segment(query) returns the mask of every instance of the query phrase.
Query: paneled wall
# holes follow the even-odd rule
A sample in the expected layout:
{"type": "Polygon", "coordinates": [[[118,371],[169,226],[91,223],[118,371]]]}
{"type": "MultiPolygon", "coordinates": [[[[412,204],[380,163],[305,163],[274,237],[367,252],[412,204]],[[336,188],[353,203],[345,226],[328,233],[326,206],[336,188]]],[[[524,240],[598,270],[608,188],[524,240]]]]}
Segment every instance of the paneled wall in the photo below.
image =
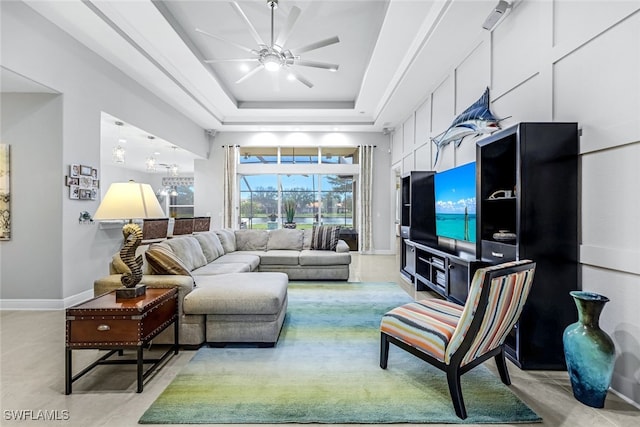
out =
{"type": "Polygon", "coordinates": [[[640,4],[636,1],[525,1],[518,3],[493,32],[484,32],[461,62],[451,65],[449,73],[441,78],[425,96],[425,101],[397,127],[393,139],[393,164],[404,172],[411,170],[443,170],[475,160],[475,138],[467,137],[457,149],[452,143],[441,150],[437,165],[433,165],[435,146],[429,139],[446,130],[456,116],[479,97],[488,85],[491,91],[491,109],[497,117],[508,117],[500,124],[504,127],[522,121],[577,121],[581,130],[580,154],[581,174],[581,234],[580,253],[582,289],[604,294],[611,299],[601,315],[601,327],[614,338],[617,356],[612,389],[640,404],[640,319],[637,309],[640,298],[640,193],[640,59],[640,4]]]}

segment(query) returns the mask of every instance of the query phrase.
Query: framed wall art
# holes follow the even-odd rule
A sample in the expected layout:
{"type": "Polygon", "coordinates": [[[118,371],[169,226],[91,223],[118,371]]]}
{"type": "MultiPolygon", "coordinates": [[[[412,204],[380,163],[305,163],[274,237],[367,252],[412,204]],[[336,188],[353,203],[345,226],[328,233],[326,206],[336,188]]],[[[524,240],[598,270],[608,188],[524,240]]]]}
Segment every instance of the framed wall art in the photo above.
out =
{"type": "Polygon", "coordinates": [[[10,177],[10,146],[7,144],[0,144],[0,240],[11,240],[11,210],[10,177]]]}
{"type": "Polygon", "coordinates": [[[98,169],[88,165],[74,164],[69,165],[69,175],[65,177],[65,184],[69,189],[69,198],[73,200],[96,200],[100,182],[98,178],[98,169]]]}

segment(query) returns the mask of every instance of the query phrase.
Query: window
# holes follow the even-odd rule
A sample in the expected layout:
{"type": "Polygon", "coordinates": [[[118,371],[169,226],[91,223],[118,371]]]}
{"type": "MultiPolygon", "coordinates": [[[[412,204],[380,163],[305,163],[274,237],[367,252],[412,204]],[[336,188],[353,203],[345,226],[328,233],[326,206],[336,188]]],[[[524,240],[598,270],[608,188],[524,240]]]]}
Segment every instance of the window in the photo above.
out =
{"type": "Polygon", "coordinates": [[[292,175],[281,174],[277,175],[242,175],[240,181],[240,222],[241,228],[259,229],[278,228],[287,220],[283,205],[284,201],[291,199],[295,201],[296,208],[294,218],[298,228],[310,228],[315,224],[339,225],[349,228],[353,228],[353,176],[329,175],[292,175]]]}
{"type": "Polygon", "coordinates": [[[321,162],[324,164],[357,164],[357,150],[352,147],[324,148],[322,152],[321,162]]]}
{"type": "Polygon", "coordinates": [[[255,176],[241,176],[240,185],[240,204],[241,228],[254,228],[267,229],[269,221],[273,223],[278,219],[278,175],[257,175],[255,176]]]}
{"type": "Polygon", "coordinates": [[[294,221],[299,229],[311,228],[315,224],[339,225],[346,228],[354,228],[354,177],[357,172],[358,147],[337,147],[333,148],[303,147],[248,147],[239,149],[240,157],[239,178],[240,228],[263,229],[281,228],[287,220],[283,202],[291,199],[295,201],[294,221]],[[345,173],[335,173],[343,169],[345,173]]]}
{"type": "Polygon", "coordinates": [[[257,148],[250,147],[246,148],[242,148],[240,151],[240,164],[277,164],[277,159],[278,151],[277,147],[269,147],[263,148],[261,147],[257,148]]]}

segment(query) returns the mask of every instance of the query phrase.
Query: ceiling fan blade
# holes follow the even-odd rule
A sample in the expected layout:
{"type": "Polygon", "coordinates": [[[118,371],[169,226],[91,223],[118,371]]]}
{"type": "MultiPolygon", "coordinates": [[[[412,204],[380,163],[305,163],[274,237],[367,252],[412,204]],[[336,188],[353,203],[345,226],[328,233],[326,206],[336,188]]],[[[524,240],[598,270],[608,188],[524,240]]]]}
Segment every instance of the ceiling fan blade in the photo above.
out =
{"type": "Polygon", "coordinates": [[[329,38],[313,43],[297,48],[289,50],[297,54],[307,52],[327,46],[340,42],[339,38],[336,36],[329,38]]]}
{"type": "Polygon", "coordinates": [[[233,1],[235,2],[231,2],[231,5],[236,12],[245,22],[248,27],[251,34],[254,39],[258,45],[264,46],[265,44],[263,40],[257,32],[255,28],[237,2],[233,1]]]}
{"type": "Polygon", "coordinates": [[[232,45],[242,50],[252,53],[256,54],[256,51],[252,49],[234,42],[219,36],[209,33],[198,28],[194,30],[199,33],[218,40],[232,45]]]}
{"type": "Polygon", "coordinates": [[[293,6],[288,16],[285,26],[281,30],[276,39],[275,44],[280,47],[283,47],[290,35],[301,12],[300,8],[293,6]]]}
{"type": "Polygon", "coordinates": [[[231,62],[254,62],[258,61],[258,58],[242,58],[238,59],[207,59],[202,62],[208,63],[212,63],[231,62]]]}
{"type": "Polygon", "coordinates": [[[264,68],[262,64],[260,64],[258,65],[243,76],[234,83],[238,84],[244,81],[255,74],[263,68],[264,68]]]}
{"type": "Polygon", "coordinates": [[[326,69],[332,71],[337,71],[339,67],[339,65],[335,64],[325,63],[313,61],[296,59],[294,62],[294,65],[297,65],[310,67],[326,69]]]}
{"type": "Polygon", "coordinates": [[[314,86],[311,82],[301,75],[300,74],[293,71],[289,70],[289,72],[295,79],[299,81],[305,85],[309,88],[311,88],[314,86]]]}

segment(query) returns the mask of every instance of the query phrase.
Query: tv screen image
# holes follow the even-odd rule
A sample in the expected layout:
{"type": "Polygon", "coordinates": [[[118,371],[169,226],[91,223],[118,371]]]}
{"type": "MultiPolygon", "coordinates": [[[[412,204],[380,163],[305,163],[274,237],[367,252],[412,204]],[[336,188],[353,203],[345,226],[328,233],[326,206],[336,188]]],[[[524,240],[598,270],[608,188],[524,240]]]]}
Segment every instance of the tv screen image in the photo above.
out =
{"type": "Polygon", "coordinates": [[[435,210],[436,222],[436,234],[441,237],[470,242],[476,242],[476,173],[475,162],[466,164],[436,174],[434,183],[436,206],[435,210]]]}

